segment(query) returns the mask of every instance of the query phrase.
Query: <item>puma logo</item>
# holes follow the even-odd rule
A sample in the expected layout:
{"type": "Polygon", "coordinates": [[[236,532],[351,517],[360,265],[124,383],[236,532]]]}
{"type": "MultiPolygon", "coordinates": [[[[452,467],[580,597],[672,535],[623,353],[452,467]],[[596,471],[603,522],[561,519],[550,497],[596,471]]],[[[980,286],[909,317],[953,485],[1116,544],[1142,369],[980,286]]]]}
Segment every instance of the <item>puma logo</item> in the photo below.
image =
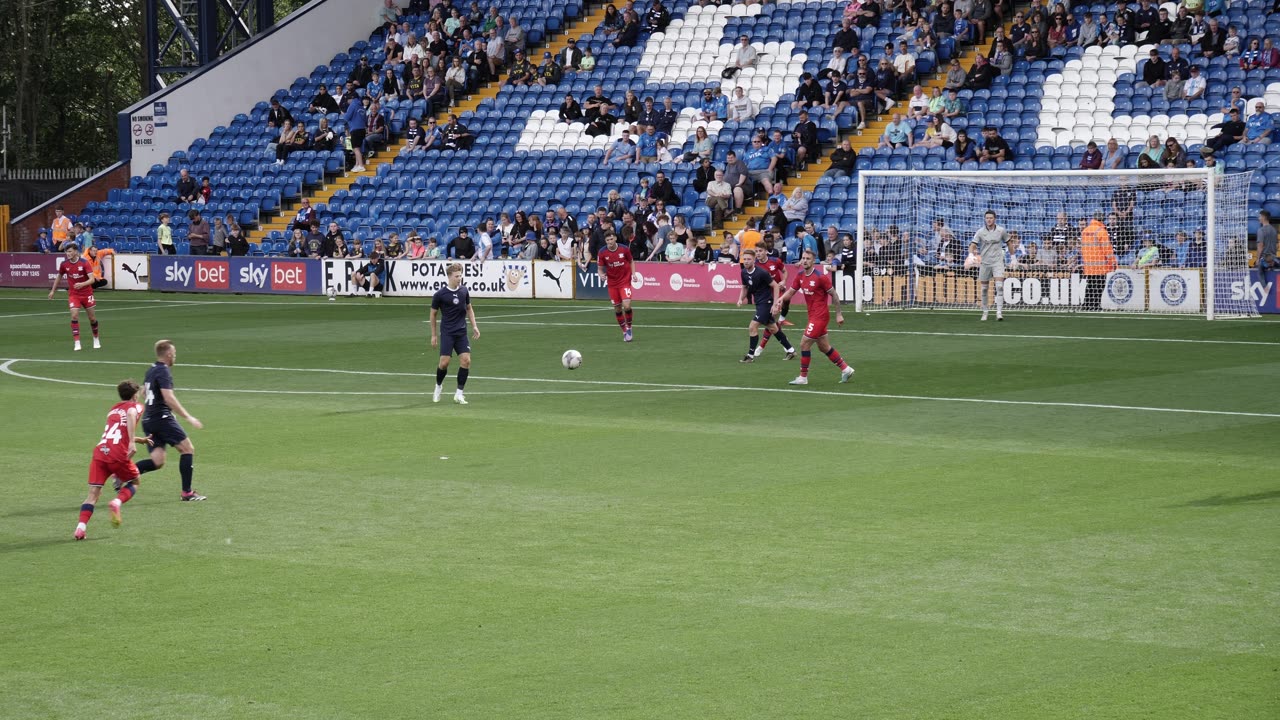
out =
{"type": "Polygon", "coordinates": [[[557,288],[563,291],[561,280],[565,271],[563,268],[558,275],[554,274],[548,269],[544,268],[543,271],[543,276],[555,282],[557,286],[557,288]]]}
{"type": "Polygon", "coordinates": [[[136,270],[127,263],[122,263],[121,266],[122,269],[127,272],[134,278],[135,282],[141,282],[138,274],[136,270]]]}

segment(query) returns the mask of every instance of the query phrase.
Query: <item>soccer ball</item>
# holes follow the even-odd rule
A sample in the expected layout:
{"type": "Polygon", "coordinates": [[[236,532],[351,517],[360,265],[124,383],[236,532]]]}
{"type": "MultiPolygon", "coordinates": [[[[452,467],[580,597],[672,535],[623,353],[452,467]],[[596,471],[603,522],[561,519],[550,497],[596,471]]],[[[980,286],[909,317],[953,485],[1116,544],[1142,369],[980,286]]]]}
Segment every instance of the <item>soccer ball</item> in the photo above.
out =
{"type": "Polygon", "coordinates": [[[571,370],[579,368],[582,363],[582,355],[578,351],[570,349],[564,352],[562,356],[562,364],[566,369],[571,370]]]}
{"type": "Polygon", "coordinates": [[[336,301],[337,292],[335,287],[330,287],[327,291],[328,301],[332,302],[336,301]]]}

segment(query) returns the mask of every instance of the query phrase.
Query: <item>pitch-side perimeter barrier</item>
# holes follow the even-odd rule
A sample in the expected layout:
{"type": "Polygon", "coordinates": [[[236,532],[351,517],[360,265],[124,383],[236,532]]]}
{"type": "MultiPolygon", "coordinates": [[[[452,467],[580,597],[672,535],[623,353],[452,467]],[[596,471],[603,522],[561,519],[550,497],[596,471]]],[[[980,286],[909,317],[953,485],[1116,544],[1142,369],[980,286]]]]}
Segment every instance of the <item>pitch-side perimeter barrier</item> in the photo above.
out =
{"type": "MultiPolygon", "coordinates": [[[[309,260],[257,257],[218,257],[117,254],[102,266],[110,287],[117,290],[323,295],[331,288],[340,295],[355,292],[350,280],[352,273],[366,264],[364,260],[309,260]]],[[[607,300],[607,291],[593,263],[585,268],[566,262],[504,260],[479,263],[463,262],[464,281],[476,297],[607,300]]],[[[853,276],[837,272],[835,286],[842,301],[851,302],[858,287],[865,305],[874,308],[892,308],[919,297],[937,305],[971,306],[978,301],[979,284],[972,272],[939,271],[918,274],[853,276]]],[[[728,264],[698,265],[637,262],[631,283],[636,301],[734,303],[741,292],[739,268],[728,264]]],[[[1104,309],[1130,311],[1179,309],[1203,306],[1201,271],[1193,269],[1120,270],[1110,273],[1102,301],[1104,309]]],[[[1004,288],[1006,305],[1071,310],[1083,305],[1085,281],[1079,274],[1009,271],[1004,288]]],[[[433,260],[388,260],[382,291],[389,296],[428,297],[445,284],[448,261],[433,260]]],[[[49,287],[63,256],[28,253],[0,253],[0,287],[49,287]]],[[[1280,314],[1280,287],[1273,273],[1264,278],[1254,269],[1217,289],[1232,299],[1250,299],[1261,313],[1280,314]]],[[[790,277],[800,269],[794,265],[787,268],[790,277]]]]}

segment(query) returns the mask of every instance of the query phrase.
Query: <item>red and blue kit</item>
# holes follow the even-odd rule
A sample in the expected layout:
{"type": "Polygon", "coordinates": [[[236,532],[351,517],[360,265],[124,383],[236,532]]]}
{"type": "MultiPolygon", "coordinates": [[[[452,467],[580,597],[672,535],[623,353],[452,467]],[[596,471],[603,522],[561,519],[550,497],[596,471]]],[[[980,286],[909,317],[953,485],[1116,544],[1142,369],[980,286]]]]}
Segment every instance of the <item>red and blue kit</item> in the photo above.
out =
{"type": "Polygon", "coordinates": [[[819,272],[815,269],[808,272],[800,272],[792,280],[789,286],[803,296],[807,306],[808,322],[804,336],[815,339],[825,336],[830,318],[829,299],[828,293],[833,289],[832,277],[819,272]]]}

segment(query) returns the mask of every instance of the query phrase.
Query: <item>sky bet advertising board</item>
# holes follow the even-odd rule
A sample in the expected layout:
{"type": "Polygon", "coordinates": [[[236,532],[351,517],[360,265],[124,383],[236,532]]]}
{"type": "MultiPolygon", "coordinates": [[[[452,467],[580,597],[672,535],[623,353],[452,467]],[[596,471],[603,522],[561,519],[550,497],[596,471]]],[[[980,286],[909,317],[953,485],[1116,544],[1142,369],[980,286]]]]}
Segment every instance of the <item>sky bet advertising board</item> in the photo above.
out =
{"type": "Polygon", "coordinates": [[[318,295],[322,293],[322,269],[320,261],[250,257],[152,256],[150,263],[150,289],[163,291],[272,294],[307,294],[318,295]]]}

